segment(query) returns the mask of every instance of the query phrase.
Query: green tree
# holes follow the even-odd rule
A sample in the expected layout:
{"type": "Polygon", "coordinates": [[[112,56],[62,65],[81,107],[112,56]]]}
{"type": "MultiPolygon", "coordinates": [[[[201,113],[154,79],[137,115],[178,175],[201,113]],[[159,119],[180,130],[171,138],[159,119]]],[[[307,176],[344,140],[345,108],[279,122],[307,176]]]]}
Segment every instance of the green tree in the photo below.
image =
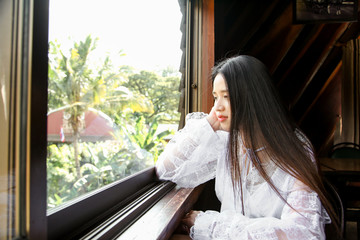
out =
{"type": "Polygon", "coordinates": [[[48,208],[52,208],[62,204],[67,201],[75,198],[87,192],[97,189],[115,181],[135,173],[145,168],[153,165],[153,156],[147,151],[142,149],[125,135],[116,132],[118,141],[106,141],[93,143],[91,142],[79,142],[79,156],[81,156],[82,162],[80,169],[82,177],[77,179],[75,165],[73,159],[73,148],[69,145],[64,143],[48,144],[47,170],[47,178],[48,208]]]}
{"type": "MultiPolygon", "coordinates": [[[[74,158],[76,167],[77,177],[81,178],[80,165],[78,157],[78,145],[79,133],[81,129],[81,117],[87,109],[90,103],[84,99],[88,94],[93,82],[91,75],[92,71],[88,66],[88,57],[90,52],[96,48],[96,40],[93,40],[89,35],[84,42],[75,43],[73,48],[70,51],[70,56],[67,56],[60,51],[58,52],[60,56],[54,58],[55,64],[50,66],[50,78],[54,77],[53,85],[50,85],[49,101],[51,106],[51,100],[54,99],[56,104],[61,103],[58,99],[62,99],[62,104],[69,106],[66,110],[69,117],[69,123],[73,132],[74,140],[74,158]],[[54,85],[54,89],[50,88],[54,85]]],[[[58,47],[55,45],[50,45],[53,47],[58,47]]],[[[51,52],[56,51],[54,48],[51,52]]]]}
{"type": "Polygon", "coordinates": [[[54,143],[48,143],[48,201],[49,207],[53,207],[89,191],[93,190],[152,165],[166,144],[164,137],[170,134],[170,130],[157,134],[158,123],[165,122],[173,123],[179,120],[177,109],[179,94],[178,90],[179,78],[173,70],[168,68],[162,72],[161,76],[155,73],[144,71],[137,74],[131,66],[123,66],[116,71],[112,65],[111,60],[107,57],[99,64],[94,64],[91,60],[91,53],[96,47],[96,40],[88,36],[85,40],[77,43],[67,52],[63,52],[59,43],[50,41],[49,59],[48,112],[61,108],[66,110],[74,137],[73,144],[54,143]],[[115,141],[90,143],[79,141],[80,133],[82,129],[81,120],[84,113],[90,107],[100,110],[111,117],[118,127],[114,134],[115,141]]]}
{"type": "Polygon", "coordinates": [[[165,77],[159,75],[153,72],[145,71],[140,71],[140,73],[130,73],[128,77],[128,81],[124,85],[135,92],[151,100],[155,110],[151,113],[147,113],[143,114],[148,124],[157,116],[160,123],[173,123],[178,122],[180,115],[178,111],[178,106],[180,95],[180,93],[178,89],[180,80],[178,76],[173,76],[169,73],[165,74],[165,77]]]}
{"type": "Polygon", "coordinates": [[[126,88],[122,86],[122,76],[118,73],[114,73],[110,60],[108,56],[100,66],[91,66],[89,59],[89,55],[96,47],[96,43],[97,39],[94,39],[89,35],[85,40],[78,43],[74,43],[74,47],[69,50],[69,54],[64,54],[60,49],[60,44],[50,42],[49,84],[48,96],[49,102],[48,107],[50,111],[65,106],[66,113],[69,117],[69,123],[71,126],[73,137],[74,155],[74,159],[76,166],[77,177],[81,179],[82,175],[80,169],[79,152],[78,145],[82,123],[81,119],[86,110],[90,107],[96,107],[101,109],[106,113],[113,114],[117,112],[125,112],[134,109],[140,112],[153,112],[153,106],[145,97],[141,98],[136,97],[126,88]]]}
{"type": "Polygon", "coordinates": [[[126,128],[124,128],[126,135],[130,138],[132,142],[136,143],[140,148],[152,153],[154,162],[156,162],[160,154],[163,150],[166,144],[164,137],[174,133],[169,130],[162,131],[164,132],[157,133],[158,123],[159,125],[158,118],[159,117],[155,117],[153,121],[149,124],[146,124],[143,116],[139,116],[137,120],[134,128],[129,130],[126,128]]]}

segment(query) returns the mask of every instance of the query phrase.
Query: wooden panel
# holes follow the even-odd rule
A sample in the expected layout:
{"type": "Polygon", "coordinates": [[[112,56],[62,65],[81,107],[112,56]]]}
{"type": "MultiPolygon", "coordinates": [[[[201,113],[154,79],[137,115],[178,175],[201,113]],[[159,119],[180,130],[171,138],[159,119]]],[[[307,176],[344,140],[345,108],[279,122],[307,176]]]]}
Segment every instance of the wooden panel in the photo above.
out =
{"type": "Polygon", "coordinates": [[[301,96],[309,84],[320,67],[324,62],[329,53],[336,41],[344,31],[347,27],[343,24],[333,24],[331,25],[327,25],[322,28],[321,32],[318,37],[308,49],[289,74],[286,80],[283,81],[281,85],[278,86],[281,94],[285,102],[289,104],[290,109],[294,106],[301,96]],[[333,34],[338,33],[335,35],[333,34]]]}
{"type": "Polygon", "coordinates": [[[282,83],[288,76],[293,70],[300,60],[308,50],[313,43],[316,39],[324,26],[324,24],[318,24],[316,25],[307,25],[302,29],[301,33],[297,38],[295,42],[285,56],[284,56],[282,61],[279,66],[274,73],[274,79],[278,86],[282,84],[282,83]]]}
{"type": "Polygon", "coordinates": [[[300,126],[308,136],[312,142],[316,150],[318,150],[322,147],[323,143],[327,141],[329,137],[333,134],[337,120],[337,116],[340,112],[341,90],[341,73],[342,72],[338,71],[334,78],[322,92],[318,99],[311,108],[302,122],[300,126]]]}
{"type": "Polygon", "coordinates": [[[214,0],[210,0],[206,1],[203,1],[202,12],[202,58],[201,56],[202,62],[202,72],[201,77],[202,75],[201,92],[201,106],[200,111],[209,113],[213,105],[212,87],[211,78],[211,69],[214,64],[214,37],[215,39],[214,32],[214,0]]]}
{"type": "Polygon", "coordinates": [[[248,2],[244,7],[244,4],[240,5],[238,1],[237,7],[231,6],[228,12],[232,14],[234,18],[230,18],[225,26],[228,25],[228,32],[227,30],[224,41],[225,43],[232,42],[237,49],[242,49],[250,40],[263,24],[270,16],[273,13],[277,10],[276,8],[280,0],[271,1],[266,3],[262,0],[258,0],[257,4],[254,4],[254,1],[248,2]],[[243,24],[250,22],[252,24],[243,24]],[[238,41],[234,41],[235,38],[238,41]],[[238,12],[241,11],[241,14],[238,12]]]}
{"type": "Polygon", "coordinates": [[[270,27],[271,31],[268,32],[256,45],[252,51],[252,54],[257,57],[265,63],[269,69],[270,72],[273,73],[294,42],[301,32],[304,26],[305,25],[293,25],[291,21],[292,17],[292,8],[290,4],[281,15],[273,22],[273,26],[270,27]]]}
{"type": "Polygon", "coordinates": [[[275,82],[282,98],[291,111],[294,117],[308,132],[312,131],[312,139],[318,148],[330,143],[334,132],[336,114],[341,104],[337,95],[340,85],[336,83],[341,76],[336,69],[341,59],[342,52],[341,45],[352,39],[359,37],[360,26],[358,22],[329,23],[325,22],[310,24],[292,24],[292,6],[291,1],[284,0],[270,1],[262,1],[216,0],[215,5],[215,60],[241,53],[253,55],[265,63],[273,74],[275,82]]]}
{"type": "Polygon", "coordinates": [[[164,240],[169,238],[173,233],[177,227],[181,219],[192,207],[197,200],[204,186],[205,185],[201,185],[194,189],[187,189],[176,187],[156,204],[147,212],[135,222],[135,223],[116,239],[121,240],[134,240],[153,239],[164,240]]]}
{"type": "Polygon", "coordinates": [[[216,17],[215,26],[216,35],[215,48],[215,55],[216,59],[221,59],[225,57],[228,57],[239,54],[251,54],[250,50],[254,48],[259,40],[270,30],[269,26],[273,25],[273,20],[277,18],[282,12],[285,6],[289,5],[288,0],[284,6],[283,0],[271,1],[265,1],[259,0],[249,1],[219,1],[215,1],[215,13],[216,17]]]}
{"type": "MultiPolygon", "coordinates": [[[[327,85],[329,81],[333,80],[334,72],[340,71],[339,66],[341,61],[342,53],[342,49],[339,47],[335,47],[329,56],[316,74],[316,75],[307,88],[297,103],[292,107],[291,111],[295,119],[300,123],[311,107],[316,101],[318,96],[321,92],[325,85],[327,85]]],[[[340,101],[338,104],[341,105],[340,101]]]]}
{"type": "Polygon", "coordinates": [[[347,29],[348,23],[344,23],[337,27],[333,33],[332,37],[328,37],[325,31],[324,36],[320,36],[320,41],[316,41],[316,45],[313,46],[319,49],[323,46],[323,50],[320,52],[318,57],[313,65],[308,67],[309,71],[307,76],[306,77],[302,82],[302,86],[298,88],[297,93],[293,99],[292,98],[291,106],[294,106],[300,98],[322,65],[325,61],[331,51],[333,47],[337,41],[345,31],[347,29]]]}
{"type": "MultiPolygon", "coordinates": [[[[299,120],[299,124],[301,124],[304,119],[305,119],[307,115],[312,109],[322,95],[326,90],[330,83],[334,80],[334,81],[338,80],[339,82],[340,74],[341,74],[340,69],[342,65],[342,62],[340,62],[335,69],[331,75],[323,85],[320,91],[318,91],[317,95],[311,104],[309,105],[304,113],[299,120]]],[[[341,104],[338,104],[337,109],[339,109],[339,105],[341,104]]],[[[340,114],[340,113],[341,112],[337,113],[340,114]]]]}

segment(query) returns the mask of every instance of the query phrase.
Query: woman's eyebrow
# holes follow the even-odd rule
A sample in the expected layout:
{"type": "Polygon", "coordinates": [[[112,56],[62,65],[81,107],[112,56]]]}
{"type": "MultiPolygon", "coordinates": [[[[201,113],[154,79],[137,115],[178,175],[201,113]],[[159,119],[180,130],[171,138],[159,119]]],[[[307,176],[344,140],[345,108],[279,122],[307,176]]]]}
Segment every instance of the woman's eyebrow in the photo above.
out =
{"type": "MultiPolygon", "coordinates": [[[[220,90],[220,93],[227,93],[229,91],[226,89],[224,90],[220,90]]],[[[214,91],[213,90],[213,94],[216,94],[218,92],[214,91]]]]}

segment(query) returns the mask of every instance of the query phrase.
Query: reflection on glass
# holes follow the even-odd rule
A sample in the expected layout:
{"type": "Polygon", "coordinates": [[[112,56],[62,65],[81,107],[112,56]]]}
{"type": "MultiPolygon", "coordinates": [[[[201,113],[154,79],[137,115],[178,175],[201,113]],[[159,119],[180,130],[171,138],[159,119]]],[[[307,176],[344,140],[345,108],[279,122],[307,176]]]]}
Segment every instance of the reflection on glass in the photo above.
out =
{"type": "Polygon", "coordinates": [[[11,73],[15,69],[12,56],[15,48],[12,41],[11,34],[13,30],[13,26],[18,16],[14,14],[12,3],[9,1],[0,1],[0,24],[1,28],[0,47],[0,131],[1,135],[0,142],[0,240],[12,238],[17,230],[14,223],[14,218],[17,210],[15,203],[19,201],[19,197],[15,195],[18,191],[18,184],[15,183],[15,158],[13,153],[15,138],[13,129],[15,124],[15,115],[12,92],[14,91],[12,82],[11,81],[15,79],[11,73]]]}
{"type": "Polygon", "coordinates": [[[182,16],[177,0],[159,0],[155,1],[141,0],[132,1],[110,0],[103,1],[85,0],[50,0],[49,56],[48,115],[48,145],[47,168],[48,208],[59,206],[65,202],[154,165],[167,141],[177,128],[180,116],[178,112],[180,74],[178,70],[182,53],[180,49],[181,33],[179,27],[182,16]]]}

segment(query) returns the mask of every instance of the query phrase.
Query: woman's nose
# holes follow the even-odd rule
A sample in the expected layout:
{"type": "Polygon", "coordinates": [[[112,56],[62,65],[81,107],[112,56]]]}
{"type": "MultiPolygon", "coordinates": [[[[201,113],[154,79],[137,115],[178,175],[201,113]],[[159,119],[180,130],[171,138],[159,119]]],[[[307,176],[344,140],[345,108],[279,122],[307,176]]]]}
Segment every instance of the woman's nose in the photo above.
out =
{"type": "Polygon", "coordinates": [[[218,111],[223,111],[225,108],[222,103],[221,100],[219,100],[215,102],[215,110],[218,111]]]}

